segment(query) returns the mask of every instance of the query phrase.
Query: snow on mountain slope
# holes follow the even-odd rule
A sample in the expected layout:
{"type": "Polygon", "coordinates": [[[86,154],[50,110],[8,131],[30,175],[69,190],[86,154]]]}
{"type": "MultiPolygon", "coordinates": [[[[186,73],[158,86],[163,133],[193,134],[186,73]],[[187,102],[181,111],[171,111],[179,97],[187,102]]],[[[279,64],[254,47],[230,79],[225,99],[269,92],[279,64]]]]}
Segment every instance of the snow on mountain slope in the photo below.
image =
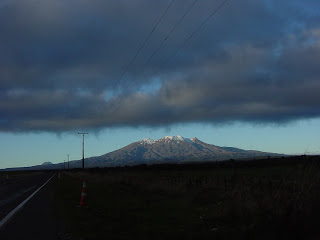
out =
{"type": "Polygon", "coordinates": [[[142,140],[141,139],[140,144],[145,144],[143,143],[147,144],[151,144],[155,143],[155,140],[154,140],[150,138],[146,138],[142,140]]]}
{"type": "Polygon", "coordinates": [[[152,138],[147,138],[140,141],[138,141],[142,144],[153,144],[159,141],[184,141],[192,143],[193,142],[192,139],[195,139],[197,138],[193,138],[189,139],[190,138],[185,138],[179,135],[175,136],[166,136],[163,138],[156,140],[150,139],[152,138]]]}

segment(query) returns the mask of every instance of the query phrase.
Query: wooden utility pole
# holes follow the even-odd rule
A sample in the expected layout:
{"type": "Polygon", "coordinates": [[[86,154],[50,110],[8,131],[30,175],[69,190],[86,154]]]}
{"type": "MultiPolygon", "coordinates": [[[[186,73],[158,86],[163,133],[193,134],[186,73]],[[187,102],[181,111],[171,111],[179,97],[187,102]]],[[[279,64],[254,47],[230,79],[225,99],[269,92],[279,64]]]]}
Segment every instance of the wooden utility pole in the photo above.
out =
{"type": "Polygon", "coordinates": [[[68,165],[67,166],[69,170],[69,156],[72,154],[67,154],[68,158],[68,165]]]}
{"type": "Polygon", "coordinates": [[[84,169],[84,135],[89,133],[79,133],[77,134],[82,134],[83,138],[82,145],[82,169],[84,169]]]}

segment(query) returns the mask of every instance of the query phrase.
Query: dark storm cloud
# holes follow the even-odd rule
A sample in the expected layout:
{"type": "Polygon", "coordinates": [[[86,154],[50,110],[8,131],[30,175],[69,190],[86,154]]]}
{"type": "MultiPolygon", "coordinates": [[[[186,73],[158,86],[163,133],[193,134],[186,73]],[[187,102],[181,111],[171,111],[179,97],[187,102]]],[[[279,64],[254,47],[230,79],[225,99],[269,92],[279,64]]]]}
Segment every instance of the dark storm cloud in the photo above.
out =
{"type": "Polygon", "coordinates": [[[126,1],[103,1],[65,0],[51,1],[12,0],[1,2],[0,8],[0,131],[7,132],[32,131],[49,131],[58,132],[79,129],[101,129],[107,127],[136,126],[166,126],[171,124],[190,122],[225,123],[240,121],[263,123],[281,123],[320,116],[320,61],[320,14],[318,1],[264,1],[250,0],[229,2],[164,66],[162,64],[192,32],[196,30],[209,14],[220,5],[222,1],[199,0],[157,53],[146,65],[147,60],[194,1],[176,0],[122,79],[121,74],[170,2],[154,0],[126,1]]]}

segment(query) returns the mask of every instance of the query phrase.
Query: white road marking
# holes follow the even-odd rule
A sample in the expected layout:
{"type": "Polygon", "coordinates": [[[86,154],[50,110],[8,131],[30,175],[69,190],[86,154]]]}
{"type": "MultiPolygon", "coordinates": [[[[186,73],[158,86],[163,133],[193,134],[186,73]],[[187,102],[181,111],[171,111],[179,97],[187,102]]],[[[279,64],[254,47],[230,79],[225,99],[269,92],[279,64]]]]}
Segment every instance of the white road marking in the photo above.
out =
{"type": "Polygon", "coordinates": [[[34,192],[26,199],[21,203],[6,216],[0,221],[0,229],[21,209],[24,205],[26,203],[40,190],[56,175],[54,174],[51,178],[40,187],[34,192]]]}

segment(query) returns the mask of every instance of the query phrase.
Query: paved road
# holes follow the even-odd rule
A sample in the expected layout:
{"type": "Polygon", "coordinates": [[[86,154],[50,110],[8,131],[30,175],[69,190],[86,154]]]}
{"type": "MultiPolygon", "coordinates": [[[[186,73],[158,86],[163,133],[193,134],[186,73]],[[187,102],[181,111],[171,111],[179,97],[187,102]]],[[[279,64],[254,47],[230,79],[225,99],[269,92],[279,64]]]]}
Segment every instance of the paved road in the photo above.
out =
{"type": "Polygon", "coordinates": [[[30,173],[10,174],[8,179],[4,178],[2,173],[0,181],[0,221],[4,217],[13,209],[39,187],[53,174],[49,172],[28,172],[30,173]]]}
{"type": "MultiPolygon", "coordinates": [[[[54,182],[56,177],[54,177],[32,198],[28,201],[20,211],[12,218],[13,219],[0,230],[0,240],[22,240],[31,239],[35,240],[39,239],[43,240],[60,239],[71,239],[67,233],[66,235],[66,230],[64,226],[59,219],[55,216],[54,195],[54,182]]],[[[44,180],[42,184],[45,182],[44,180]]]]}

